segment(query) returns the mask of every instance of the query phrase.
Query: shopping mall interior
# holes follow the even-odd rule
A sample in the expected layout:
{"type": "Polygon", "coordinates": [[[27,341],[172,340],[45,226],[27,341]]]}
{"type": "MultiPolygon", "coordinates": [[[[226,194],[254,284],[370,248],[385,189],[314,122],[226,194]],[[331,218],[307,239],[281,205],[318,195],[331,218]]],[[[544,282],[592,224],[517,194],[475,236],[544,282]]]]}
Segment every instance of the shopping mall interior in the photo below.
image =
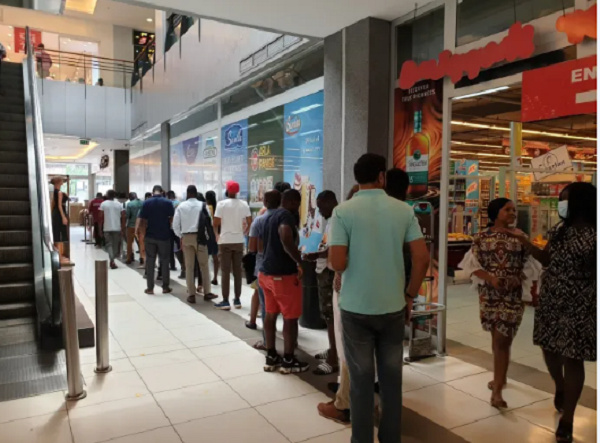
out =
{"type": "MultiPolygon", "coordinates": [[[[583,338],[594,342],[593,358],[580,359],[585,377],[576,405],[570,436],[559,436],[565,412],[556,408],[556,386],[534,333],[547,289],[542,282],[552,263],[526,274],[518,301],[524,312],[511,346],[506,384],[501,393],[508,407],[496,407],[490,399],[497,364],[491,335],[482,325],[482,287],[464,262],[482,237],[490,232],[489,203],[502,196],[515,202],[516,227],[540,250],[552,244],[551,230],[568,222],[558,214],[562,190],[574,181],[597,185],[596,0],[332,0],[291,5],[273,1],[75,0],[39,2],[0,0],[0,443],[186,443],[205,442],[360,443],[351,410],[336,410],[345,378],[341,359],[323,376],[321,353],[331,348],[320,281],[313,261],[302,261],[302,311],[295,353],[311,369],[292,375],[266,372],[263,325],[257,285],[244,275],[239,305],[230,310],[215,309],[199,282],[197,302],[191,303],[181,243],[169,243],[171,292],[160,293],[161,279],[150,294],[144,241],[133,219],[125,218],[112,270],[107,267],[113,250],[97,237],[98,205],[113,191],[127,218],[133,192],[143,202],[156,184],[175,193],[174,206],[184,203],[189,184],[223,202],[228,181],[235,181],[254,221],[262,212],[266,193],[283,181],[300,193],[298,245],[303,254],[323,250],[327,241],[317,195],[332,190],[342,206],[356,182],[352,167],[363,154],[378,154],[408,174],[407,209],[416,216],[431,258],[404,335],[401,397],[401,433],[403,442],[597,442],[596,336],[583,338]],[[343,416],[328,416],[321,405],[328,405],[343,416]]],[[[373,440],[388,443],[384,427],[384,382],[374,392],[373,440]]],[[[208,279],[217,304],[227,290],[219,255],[210,255],[208,279]]],[[[284,320],[276,322],[276,348],[284,352],[284,320]]],[[[580,308],[596,325],[596,298],[580,308]]],[[[254,256],[246,232],[243,259],[254,256]]]]}

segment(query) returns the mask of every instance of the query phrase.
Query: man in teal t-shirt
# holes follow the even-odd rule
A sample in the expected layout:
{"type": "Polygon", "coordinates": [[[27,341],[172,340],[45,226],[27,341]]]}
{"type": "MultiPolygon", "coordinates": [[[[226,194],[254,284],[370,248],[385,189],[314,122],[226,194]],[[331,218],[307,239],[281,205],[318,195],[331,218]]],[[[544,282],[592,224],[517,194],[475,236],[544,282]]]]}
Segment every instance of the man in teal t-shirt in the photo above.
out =
{"type": "Polygon", "coordinates": [[[129,201],[126,206],[126,226],[127,248],[127,259],[126,263],[129,264],[134,260],[133,249],[133,242],[135,238],[135,231],[136,221],[143,204],[138,198],[136,192],[129,192],[129,201]]]}
{"type": "Polygon", "coordinates": [[[340,302],[343,329],[344,349],[351,380],[350,394],[353,443],[373,442],[373,385],[375,378],[374,356],[376,356],[380,391],[386,400],[383,404],[379,432],[379,442],[401,442],[402,378],[404,322],[409,317],[413,301],[426,274],[429,262],[429,254],[417,220],[411,207],[405,203],[388,196],[384,191],[386,166],[386,159],[376,154],[365,154],[354,165],[354,174],[360,189],[351,200],[337,206],[331,218],[331,231],[329,241],[329,263],[335,271],[343,272],[340,302]],[[410,246],[412,267],[409,283],[406,291],[403,249],[405,243],[410,246]]]}

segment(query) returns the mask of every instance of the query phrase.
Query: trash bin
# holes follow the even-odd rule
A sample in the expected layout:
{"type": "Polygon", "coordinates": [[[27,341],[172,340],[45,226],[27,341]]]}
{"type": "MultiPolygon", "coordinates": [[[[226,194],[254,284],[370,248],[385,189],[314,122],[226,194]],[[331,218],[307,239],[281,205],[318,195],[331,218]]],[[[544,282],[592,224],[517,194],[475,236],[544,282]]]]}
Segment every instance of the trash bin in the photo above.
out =
{"type": "Polygon", "coordinates": [[[322,319],[320,309],[318,291],[318,286],[316,270],[316,263],[312,262],[302,261],[303,275],[303,312],[299,322],[301,326],[310,329],[326,329],[326,322],[322,319]]]}

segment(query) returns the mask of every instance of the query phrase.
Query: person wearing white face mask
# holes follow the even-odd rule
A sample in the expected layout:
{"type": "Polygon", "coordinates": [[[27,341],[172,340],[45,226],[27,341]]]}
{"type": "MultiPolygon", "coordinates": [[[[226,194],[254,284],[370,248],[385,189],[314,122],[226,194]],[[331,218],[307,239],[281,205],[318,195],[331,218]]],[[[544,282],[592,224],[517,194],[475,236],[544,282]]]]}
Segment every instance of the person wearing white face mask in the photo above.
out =
{"type": "Polygon", "coordinates": [[[554,401],[555,408],[562,414],[556,433],[556,441],[570,443],[573,439],[573,423],[575,409],[581,395],[585,379],[584,361],[596,361],[597,329],[597,301],[596,268],[597,261],[596,212],[596,188],[589,183],[577,182],[569,185],[561,192],[558,211],[562,220],[548,232],[549,240],[544,250],[539,249],[524,236],[511,232],[546,268],[542,280],[539,305],[536,311],[533,342],[542,348],[548,371],[554,380],[556,389],[554,401]]]}
{"type": "MultiPolygon", "coordinates": [[[[531,258],[527,249],[514,236],[507,233],[515,230],[513,227],[516,220],[516,207],[510,199],[499,198],[490,202],[487,210],[490,223],[487,229],[475,236],[472,247],[458,266],[469,274],[478,291],[480,300],[480,316],[483,329],[491,333],[494,363],[494,379],[488,383],[488,388],[492,390],[491,405],[499,409],[508,407],[503,398],[502,391],[507,381],[507,374],[510,358],[510,349],[514,338],[521,323],[524,311],[523,294],[531,290],[531,285],[541,270],[541,266],[531,258]]],[[[524,234],[519,230],[519,235],[524,234]]]]}

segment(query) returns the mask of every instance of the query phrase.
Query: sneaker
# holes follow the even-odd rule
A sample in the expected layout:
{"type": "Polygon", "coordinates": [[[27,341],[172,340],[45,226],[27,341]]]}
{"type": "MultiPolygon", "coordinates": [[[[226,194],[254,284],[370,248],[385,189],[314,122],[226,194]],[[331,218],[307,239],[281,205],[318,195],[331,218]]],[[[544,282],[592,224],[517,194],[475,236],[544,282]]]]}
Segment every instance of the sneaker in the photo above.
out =
{"type": "Polygon", "coordinates": [[[309,368],[309,364],[305,362],[300,362],[295,356],[290,360],[284,359],[280,369],[280,373],[283,374],[299,373],[306,372],[309,368]]]}
{"type": "Polygon", "coordinates": [[[323,417],[345,425],[350,424],[350,409],[340,410],[335,407],[334,402],[335,401],[331,401],[327,403],[319,403],[317,407],[319,414],[323,417]]]}
{"type": "Polygon", "coordinates": [[[242,305],[241,306],[241,302],[239,298],[235,298],[233,303],[236,310],[237,309],[241,309],[242,305]]]}
{"type": "Polygon", "coordinates": [[[267,372],[275,372],[276,370],[282,366],[282,361],[283,361],[282,357],[278,354],[274,354],[276,355],[267,355],[266,357],[266,361],[264,367],[264,371],[267,372]]]}
{"type": "Polygon", "coordinates": [[[221,301],[223,302],[213,304],[215,305],[213,306],[218,309],[223,310],[229,311],[231,308],[230,303],[227,301],[221,301]]]}

